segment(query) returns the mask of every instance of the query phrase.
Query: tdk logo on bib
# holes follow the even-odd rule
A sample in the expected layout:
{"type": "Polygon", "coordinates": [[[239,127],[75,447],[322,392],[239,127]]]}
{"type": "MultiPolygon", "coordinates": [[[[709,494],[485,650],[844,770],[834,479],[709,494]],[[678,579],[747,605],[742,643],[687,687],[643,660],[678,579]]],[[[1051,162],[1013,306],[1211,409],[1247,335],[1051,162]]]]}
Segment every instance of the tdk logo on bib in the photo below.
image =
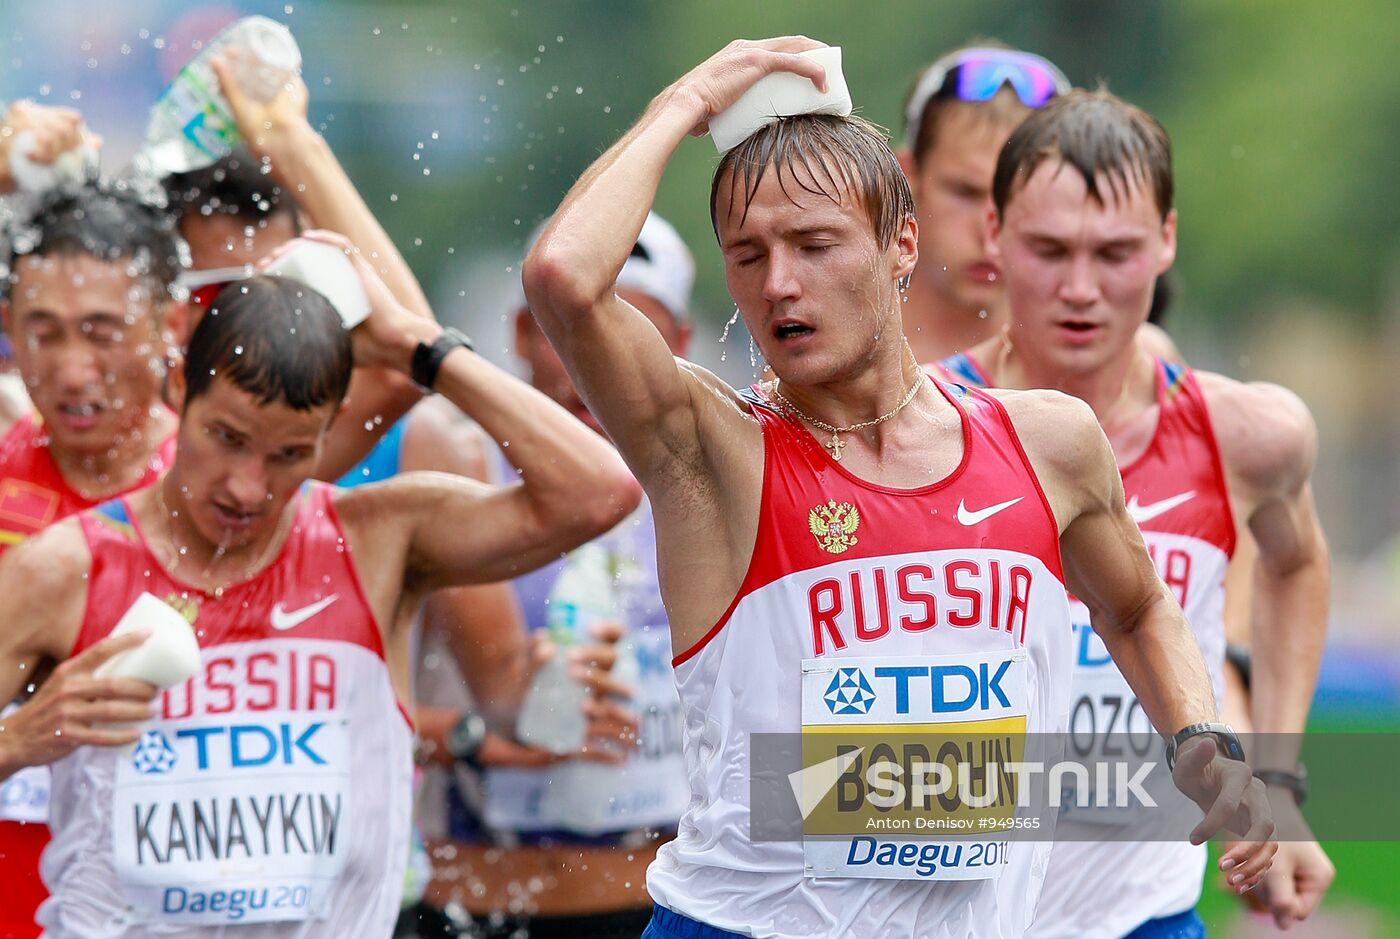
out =
{"type": "Polygon", "coordinates": [[[136,747],[133,756],[133,767],[139,773],[150,775],[169,773],[176,765],[178,758],[176,752],[163,733],[158,730],[150,729],[145,732],[136,747]]]}
{"type": "Polygon", "coordinates": [[[1011,659],[971,664],[884,666],[872,669],[875,680],[893,686],[895,711],[899,715],[911,714],[911,703],[916,713],[947,714],[971,711],[982,712],[1011,709],[1011,703],[1002,684],[1012,663],[1011,659]]]}
{"type": "Polygon", "coordinates": [[[833,715],[867,715],[875,700],[875,694],[864,674],[859,668],[851,667],[838,668],[825,693],[824,700],[833,715]]]}

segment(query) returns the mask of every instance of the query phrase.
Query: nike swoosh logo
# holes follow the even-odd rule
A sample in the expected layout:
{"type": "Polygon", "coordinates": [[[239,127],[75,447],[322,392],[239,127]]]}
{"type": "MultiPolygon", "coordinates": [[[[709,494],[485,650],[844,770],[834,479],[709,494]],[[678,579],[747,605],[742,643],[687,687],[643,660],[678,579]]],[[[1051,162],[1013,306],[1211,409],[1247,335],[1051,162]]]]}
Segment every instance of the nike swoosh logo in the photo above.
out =
{"type": "Polygon", "coordinates": [[[966,507],[964,501],[960,500],[957,512],[957,520],[965,526],[973,526],[1014,505],[1021,501],[1023,497],[1013,499],[975,511],[969,511],[966,507]]]}
{"type": "Polygon", "coordinates": [[[277,630],[288,630],[293,628],[324,610],[337,600],[339,594],[333,594],[312,604],[293,611],[286,611],[284,604],[280,602],[274,605],[270,617],[272,627],[277,630]]]}
{"type": "Polygon", "coordinates": [[[1188,501],[1194,497],[1194,491],[1188,491],[1171,497],[1145,505],[1141,505],[1136,495],[1129,500],[1126,506],[1128,512],[1135,522],[1139,525],[1160,515],[1188,501]]]}

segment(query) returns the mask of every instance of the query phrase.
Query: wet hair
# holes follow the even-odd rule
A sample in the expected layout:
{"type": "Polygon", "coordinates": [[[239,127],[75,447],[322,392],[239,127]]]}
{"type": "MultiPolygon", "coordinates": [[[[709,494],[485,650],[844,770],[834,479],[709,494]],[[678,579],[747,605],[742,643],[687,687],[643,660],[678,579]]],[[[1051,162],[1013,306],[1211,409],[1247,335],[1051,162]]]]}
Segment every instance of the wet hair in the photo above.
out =
{"type": "Polygon", "coordinates": [[[170,209],[182,221],[190,211],[205,215],[224,214],[256,224],[287,212],[296,224],[295,203],[266,172],[258,159],[245,146],[241,146],[207,167],[167,176],[163,181],[170,209]]]}
{"type": "MultiPolygon", "coordinates": [[[[918,127],[917,139],[906,141],[916,164],[921,164],[926,155],[934,148],[944,116],[954,107],[972,116],[983,126],[1008,129],[1016,126],[1033,110],[1021,101],[1014,88],[1005,82],[991,98],[984,101],[965,101],[953,95],[933,93],[924,104],[918,127]]],[[[972,49],[998,49],[1017,51],[1012,47],[998,39],[971,39],[967,44],[944,54],[915,75],[904,98],[901,114],[907,114],[909,105],[925,74],[935,65],[941,62],[954,60],[956,56],[972,49]]],[[[904,131],[907,138],[908,130],[907,121],[904,131]]]]}
{"type": "Polygon", "coordinates": [[[279,402],[302,412],[330,403],[338,406],[346,394],[353,366],[350,338],[332,304],[318,292],[291,278],[257,276],[228,285],[216,296],[189,340],[185,360],[186,391],[185,406],[207,391],[216,377],[222,376],[264,405],[279,402]]]}
{"type": "Polygon", "coordinates": [[[183,296],[176,279],[188,263],[188,250],[167,214],[121,184],[87,183],[76,190],[56,189],[44,194],[24,220],[15,223],[10,235],[9,276],[5,281],[6,293],[17,278],[18,262],[25,257],[57,257],[87,255],[107,263],[128,262],[134,275],[147,280],[154,298],[183,296]]]}
{"type": "Polygon", "coordinates": [[[741,223],[768,169],[772,167],[785,194],[794,198],[787,185],[839,202],[843,191],[851,191],[865,210],[881,249],[890,246],[903,220],[913,215],[913,201],[909,184],[880,127],[856,116],[803,115],[776,120],[762,127],[724,155],[713,173],[711,193],[711,222],[718,239],[721,187],[726,177],[729,181],[725,215],[733,213],[737,199],[742,198],[741,223]]]}
{"type": "Polygon", "coordinates": [[[1119,200],[1134,183],[1150,188],[1164,221],[1173,206],[1173,183],[1170,140],[1163,126],[1147,112],[1120,99],[1103,89],[1093,91],[1075,90],[1055,98],[1035,111],[1014,131],[998,158],[992,191],[996,212],[1001,218],[1018,184],[1023,184],[1046,159],[1056,159],[1081,173],[1091,196],[1102,205],[1108,197],[1119,200]],[[1106,179],[1111,192],[1100,192],[1100,179],[1106,179]]]}

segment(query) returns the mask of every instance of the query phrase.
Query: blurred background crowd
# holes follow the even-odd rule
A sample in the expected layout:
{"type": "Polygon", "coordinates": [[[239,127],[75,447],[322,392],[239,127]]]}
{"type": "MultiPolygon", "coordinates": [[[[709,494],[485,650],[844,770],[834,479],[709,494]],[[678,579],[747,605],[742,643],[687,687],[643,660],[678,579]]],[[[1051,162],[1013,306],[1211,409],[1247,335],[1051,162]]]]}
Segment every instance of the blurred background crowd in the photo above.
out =
{"type": "MultiPolygon", "coordinates": [[[[860,114],[897,132],[908,78],[938,54],[975,37],[993,37],[1052,58],[1078,86],[1102,83],[1162,118],[1173,139],[1182,233],[1175,302],[1165,324],[1190,363],[1241,378],[1280,381],[1297,391],[1314,410],[1322,441],[1314,488],[1335,558],[1333,618],[1312,724],[1319,731],[1400,731],[1400,368],[1400,88],[1391,51],[1400,46],[1400,11],[1384,0],[1323,4],[1294,0],[1228,5],[1195,0],[888,1],[878,4],[713,1],[678,5],[609,0],[587,3],[122,0],[61,0],[0,5],[0,96],[75,107],[104,139],[102,168],[118,172],[141,144],[149,107],[200,43],[240,16],[258,12],[288,24],[302,48],[312,117],[422,282],[439,319],[471,333],[486,356],[514,368],[510,319],[525,238],[589,162],[625,129],[655,91],[732,38],[801,32],[844,47],[844,71],[860,114]]],[[[674,223],[696,254],[693,359],[744,385],[762,368],[727,297],[705,203],[713,147],[683,147],[662,184],[656,209],[674,223]]],[[[1390,844],[1327,845],[1340,871],[1319,927],[1350,935],[1400,935],[1400,904],[1390,884],[1398,862],[1390,844]]],[[[1229,937],[1255,933],[1222,894],[1208,899],[1209,921],[1229,937]]]]}

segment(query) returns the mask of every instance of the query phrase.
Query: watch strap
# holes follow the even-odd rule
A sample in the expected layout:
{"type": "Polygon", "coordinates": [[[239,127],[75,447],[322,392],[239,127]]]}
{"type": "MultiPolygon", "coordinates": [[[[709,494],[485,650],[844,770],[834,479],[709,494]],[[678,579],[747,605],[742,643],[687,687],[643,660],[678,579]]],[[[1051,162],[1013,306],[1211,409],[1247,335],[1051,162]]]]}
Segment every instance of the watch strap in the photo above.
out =
{"type": "Polygon", "coordinates": [[[1254,776],[1259,779],[1267,786],[1277,786],[1290,790],[1297,805],[1302,805],[1308,795],[1308,779],[1306,767],[1300,763],[1297,772],[1291,772],[1275,769],[1259,769],[1254,772],[1254,776]]]}
{"type": "Polygon", "coordinates": [[[455,328],[448,327],[431,343],[419,343],[412,354],[410,373],[412,380],[421,387],[430,390],[434,388],[441,365],[449,353],[458,348],[474,349],[471,339],[455,328]]]}
{"type": "Polygon", "coordinates": [[[1168,740],[1166,751],[1168,769],[1174,768],[1177,753],[1181,745],[1192,737],[1204,734],[1214,735],[1220,744],[1222,753],[1226,758],[1243,762],[1245,758],[1244,749],[1237,735],[1231,726],[1222,722],[1200,722],[1188,725],[1180,730],[1168,740]]]}

